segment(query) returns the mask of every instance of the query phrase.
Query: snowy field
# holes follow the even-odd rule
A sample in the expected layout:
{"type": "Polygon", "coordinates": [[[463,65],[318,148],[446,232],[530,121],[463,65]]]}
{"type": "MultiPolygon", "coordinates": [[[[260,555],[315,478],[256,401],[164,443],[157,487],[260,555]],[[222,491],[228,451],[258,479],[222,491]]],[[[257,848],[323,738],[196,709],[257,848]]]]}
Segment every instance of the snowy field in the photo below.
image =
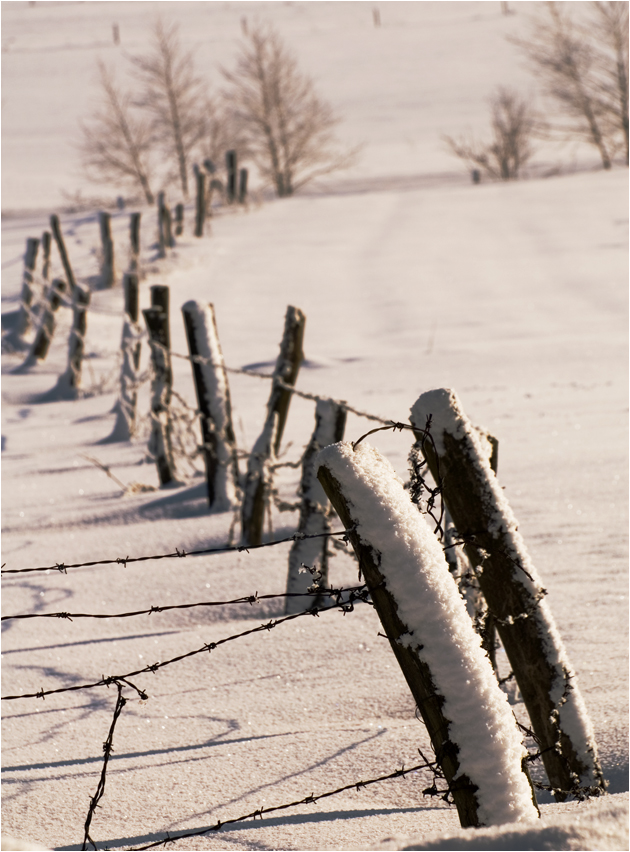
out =
{"type": "MultiPolygon", "coordinates": [[[[153,283],[170,286],[172,349],[187,352],[180,307],[189,298],[213,303],[227,366],[268,371],[275,362],[287,304],[306,313],[305,357],[297,387],[402,422],[421,392],[438,386],[455,388],[470,418],[499,438],[499,479],[542,580],[592,721],[610,796],[586,803],[555,804],[543,793],[541,825],[460,831],[456,810],[421,793],[433,780],[421,771],[173,844],[173,849],[627,849],[628,744],[627,613],[627,170],[598,171],[588,150],[548,147],[538,159],[549,171],[563,163],[567,174],[506,185],[470,183],[465,171],[445,150],[439,136],[485,125],[485,96],[500,82],[533,89],[531,80],[504,36],[517,30],[529,3],[515,3],[516,15],[501,16],[499,3],[382,3],[382,27],[373,27],[371,3],[28,3],[3,2],[2,329],[12,327],[19,301],[26,237],[38,237],[58,211],[76,276],[87,284],[98,275],[96,208],[68,212],[71,197],[114,199],[118,191],[86,184],[77,167],[78,120],[90,110],[96,56],[112,61],[146,48],[151,17],[157,9],[180,21],[185,43],[196,48],[200,66],[218,86],[217,63],[231,64],[244,15],[273,22],[344,119],[338,133],[347,143],[364,145],[356,166],[290,199],[261,201],[244,210],[219,211],[203,240],[191,237],[192,207],[186,210],[186,233],[166,260],[156,259],[154,211],[143,208],[141,308],[148,307],[153,283]],[[121,48],[110,41],[113,21],[120,25],[121,48]]],[[[89,829],[99,849],[133,847],[390,773],[430,752],[428,737],[373,609],[361,604],[345,616],[336,610],[288,622],[131,680],[149,694],[144,702],[131,690],[117,725],[104,796],[89,829]]],[[[2,359],[3,563],[14,569],[223,546],[228,538],[233,514],[207,514],[202,473],[190,470],[182,487],[128,494],[85,456],[101,461],[122,483],[158,484],[155,466],[146,460],[146,434],[130,443],[111,443],[122,316],[122,287],[92,293],[82,399],[62,402],[49,393],[65,366],[69,311],[60,309],[58,333],[45,364],[19,372],[23,354],[6,352],[2,359]]],[[[98,783],[117,690],[100,688],[2,702],[3,832],[49,849],[81,850],[85,817],[98,783]]],[[[200,608],[105,620],[29,619],[3,622],[3,696],[85,684],[184,654],[283,615],[282,599],[249,606],[200,608]]],[[[2,576],[2,613],[111,613],[285,591],[289,544],[256,551],[2,576]]],[[[238,445],[249,451],[263,424],[269,381],[232,373],[230,383],[238,445]]],[[[291,405],[281,460],[298,460],[314,426],[314,403],[296,397],[291,405]]],[[[410,434],[380,433],[370,439],[406,480],[410,434]]],[[[119,271],[127,265],[129,211],[111,212],[119,271]]],[[[329,567],[332,584],[355,585],[357,563],[340,551],[329,567]]],[[[195,405],[189,362],[174,359],[175,390],[195,405]]],[[[280,497],[294,502],[300,471],[286,467],[278,477],[280,497]]],[[[273,512],[273,540],[296,530],[297,514],[273,512]]],[[[354,441],[375,424],[350,414],[345,437],[354,441]]],[[[140,412],[148,414],[148,387],[140,393],[140,412]]],[[[63,272],[54,247],[52,277],[63,272]]]]}

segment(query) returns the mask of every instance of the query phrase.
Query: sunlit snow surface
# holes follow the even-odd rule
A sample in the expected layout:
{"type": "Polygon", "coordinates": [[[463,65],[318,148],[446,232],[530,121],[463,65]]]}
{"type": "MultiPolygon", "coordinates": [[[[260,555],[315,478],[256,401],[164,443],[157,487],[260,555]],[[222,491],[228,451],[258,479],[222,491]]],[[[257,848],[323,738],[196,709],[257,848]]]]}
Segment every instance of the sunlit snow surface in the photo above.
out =
{"type": "MultiPolygon", "coordinates": [[[[486,123],[484,98],[497,83],[533,85],[504,36],[518,27],[522,15],[501,16],[498,3],[381,3],[382,27],[373,27],[371,4],[267,3],[159,3],[160,10],[180,16],[185,43],[198,47],[200,68],[232,63],[243,16],[273,19],[345,120],[339,132],[348,143],[366,142],[354,172],[328,180],[305,195],[214,217],[211,237],[193,239],[189,206],[185,236],[167,261],[155,262],[153,213],[143,210],[141,308],[148,307],[151,283],[170,285],[173,350],[187,351],[180,306],[189,299],[213,302],[226,365],[274,364],[288,303],[306,312],[305,362],[297,387],[402,422],[422,390],[455,387],[469,417],[500,440],[499,474],[579,680],[612,793],[627,792],[627,171],[588,171],[508,185],[475,185],[443,148],[439,136],[486,123]]],[[[354,613],[303,618],[136,679],[150,699],[140,704],[131,691],[116,730],[106,790],[90,831],[100,847],[134,845],[390,772],[431,750],[410,695],[372,610],[359,605],[354,613]]],[[[207,515],[203,478],[191,478],[185,488],[127,495],[84,455],[97,458],[123,482],[158,485],[154,466],[144,463],[145,442],[110,443],[122,321],[122,292],[93,292],[87,332],[86,397],[76,402],[43,401],[64,368],[68,310],[59,311],[59,335],[45,364],[25,374],[13,373],[22,357],[3,356],[3,561],[8,569],[188,550],[226,542],[232,515],[207,515]]],[[[18,306],[25,239],[42,233],[50,213],[67,206],[60,189],[113,198],[117,191],[84,184],[76,162],[77,119],[89,111],[96,55],[121,60],[110,39],[115,7],[124,51],[143,51],[154,3],[3,4],[3,211],[2,296],[3,327],[18,306]]],[[[90,795],[95,792],[115,700],[112,688],[3,703],[3,832],[58,848],[80,848],[90,795]]],[[[3,621],[3,695],[83,684],[176,656],[282,615],[282,602],[226,609],[191,609],[127,619],[3,621]]],[[[256,552],[3,576],[3,614],[60,611],[110,613],[285,590],[289,544],[256,552]]],[[[443,836],[458,831],[456,812],[422,793],[431,780],[421,773],[283,812],[173,847],[184,849],[364,849],[394,835],[443,836]]],[[[263,425],[269,381],[229,374],[238,446],[250,450],[263,425]]],[[[81,282],[97,279],[98,222],[94,211],[60,216],[72,261],[81,282]]],[[[313,402],[293,400],[281,460],[297,461],[314,425],[313,402]]],[[[369,438],[405,480],[410,435],[380,433],[369,438]]],[[[129,210],[112,215],[119,271],[127,265],[129,210]]],[[[341,553],[330,562],[330,580],[346,586],[356,584],[356,563],[341,553]]],[[[175,389],[195,407],[190,364],[174,360],[175,389]]],[[[294,502],[299,470],[282,468],[277,482],[281,499],[294,502]]],[[[298,515],[273,511],[274,537],[294,532],[298,515]]],[[[563,813],[570,822],[583,805],[542,805],[547,824],[563,813]]],[[[354,441],[375,424],[351,414],[345,436],[354,441]]],[[[572,148],[540,153],[549,166],[572,162],[572,148]]],[[[616,796],[605,824],[625,825],[616,796]]],[[[603,829],[592,848],[616,848],[603,829]]],[[[148,412],[147,387],[140,393],[140,412],[148,412]]],[[[576,152],[578,166],[588,164],[588,152],[576,152]]],[[[62,272],[54,250],[52,276],[62,272]]]]}

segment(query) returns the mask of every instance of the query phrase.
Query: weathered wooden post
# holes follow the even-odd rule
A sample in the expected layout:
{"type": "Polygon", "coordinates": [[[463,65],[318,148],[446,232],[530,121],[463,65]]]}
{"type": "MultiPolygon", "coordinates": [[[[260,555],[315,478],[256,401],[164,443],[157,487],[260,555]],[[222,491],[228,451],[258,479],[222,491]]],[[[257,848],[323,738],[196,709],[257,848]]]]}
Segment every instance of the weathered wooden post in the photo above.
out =
{"type": "Polygon", "coordinates": [[[102,249],[101,280],[101,284],[103,288],[111,288],[114,284],[115,273],[114,250],[114,245],[111,233],[111,217],[109,213],[104,211],[99,211],[98,218],[102,249]]]}
{"type": "Polygon", "coordinates": [[[176,481],[176,470],[171,437],[172,428],[170,414],[170,405],[172,393],[172,374],[170,350],[170,338],[168,304],[168,287],[157,286],[151,287],[152,307],[142,312],[148,329],[152,363],[151,402],[151,411],[152,429],[149,441],[149,450],[155,458],[160,484],[166,485],[176,481]]]}
{"type": "Polygon", "coordinates": [[[579,796],[603,794],[605,788],[592,727],[576,683],[576,679],[544,596],[546,592],[527,552],[516,521],[482,447],[479,435],[466,416],[454,391],[447,389],[437,389],[421,395],[411,410],[411,422],[416,429],[423,431],[430,415],[431,441],[419,434],[418,443],[435,480],[441,483],[445,502],[460,535],[467,540],[465,551],[473,566],[531,720],[532,729],[539,739],[544,765],[557,799],[563,800],[572,792],[579,796]]]}
{"type": "MultiPolygon", "coordinates": [[[[343,439],[347,414],[346,408],[333,400],[317,400],[315,415],[315,428],[303,457],[302,474],[300,485],[301,504],[298,528],[298,534],[309,535],[320,535],[330,532],[329,514],[330,504],[318,479],[316,458],[320,449],[343,439]]],[[[317,568],[319,573],[317,583],[322,587],[328,585],[328,538],[297,538],[290,551],[288,563],[287,594],[304,595],[313,582],[312,574],[301,566],[317,568]]],[[[300,597],[286,597],[285,612],[291,614],[302,610],[308,605],[317,606],[322,602],[315,596],[311,599],[300,597]]]]}
{"type": "Polygon", "coordinates": [[[124,273],[123,284],[125,304],[121,346],[122,356],[119,397],[114,408],[116,419],[110,440],[128,441],[135,434],[137,426],[137,396],[138,374],[141,353],[140,330],[138,325],[139,305],[139,285],[137,273],[124,273]]]}
{"type": "Polygon", "coordinates": [[[194,300],[183,304],[182,311],[185,325],[198,404],[203,445],[209,508],[219,511],[226,511],[238,503],[239,477],[236,441],[233,427],[229,387],[212,304],[204,305],[194,300]]]}
{"type": "Polygon", "coordinates": [[[90,291],[82,287],[75,286],[73,297],[73,321],[68,346],[68,359],[66,371],[58,379],[57,388],[65,399],[77,399],[81,388],[82,370],[82,364],[85,348],[85,339],[87,327],[87,312],[90,301],[90,291]]]}
{"type": "Polygon", "coordinates": [[[230,205],[236,200],[237,194],[237,152],[234,148],[226,152],[226,160],[227,182],[226,184],[227,200],[230,205]]]}
{"type": "Polygon", "coordinates": [[[130,214],[130,251],[129,270],[131,273],[138,272],[139,268],[140,240],[140,236],[141,212],[135,212],[130,214]]]}
{"type": "Polygon", "coordinates": [[[50,276],[50,266],[51,244],[52,234],[48,231],[43,231],[41,240],[42,250],[42,280],[46,286],[50,276]]]}
{"type": "Polygon", "coordinates": [[[34,340],[27,360],[30,362],[37,361],[43,361],[47,356],[54,332],[55,328],[55,319],[54,315],[61,303],[64,292],[66,288],[66,282],[61,279],[54,279],[50,287],[48,294],[48,300],[41,318],[41,321],[34,340]]]}
{"type": "Polygon", "coordinates": [[[35,238],[27,238],[26,249],[24,259],[24,266],[18,323],[18,333],[22,335],[26,334],[32,326],[32,314],[33,310],[32,306],[34,294],[34,273],[39,245],[39,239],[35,238]]]}
{"type": "Polygon", "coordinates": [[[171,223],[171,213],[165,199],[165,194],[163,191],[158,194],[157,204],[158,214],[158,235],[159,251],[160,257],[165,257],[167,248],[172,248],[175,244],[172,234],[171,223]]]}
{"type": "Polygon", "coordinates": [[[196,182],[196,207],[195,228],[194,233],[195,237],[199,237],[203,236],[204,228],[204,224],[206,216],[206,175],[203,170],[197,169],[195,174],[196,182]]]}
{"type": "Polygon", "coordinates": [[[175,212],[175,236],[180,236],[183,234],[184,224],[184,204],[180,202],[176,205],[175,212]]]}
{"type": "Polygon", "coordinates": [[[250,454],[244,491],[241,516],[242,538],[244,544],[258,544],[262,542],[262,535],[265,509],[271,484],[271,472],[270,459],[278,453],[286,421],[292,393],[285,385],[294,385],[303,359],[303,339],[306,318],[302,311],[292,306],[288,306],[285,318],[284,332],[278,356],[272,377],[272,386],[267,408],[267,416],[263,429],[250,454]]]}
{"type": "Polygon", "coordinates": [[[239,171],[239,181],[238,200],[239,204],[246,204],[247,200],[248,171],[246,168],[245,168],[241,168],[239,171]]]}
{"type": "Polygon", "coordinates": [[[485,655],[449,571],[440,545],[423,516],[418,512],[390,464],[368,443],[337,443],[320,451],[318,477],[348,533],[381,623],[423,719],[463,827],[534,821],[538,815],[524,760],[525,752],[514,718],[485,655]]]}
{"type": "Polygon", "coordinates": [[[50,220],[51,230],[56,243],[64,270],[70,296],[73,296],[77,285],[76,281],[69,259],[62,233],[59,218],[57,214],[52,214],[50,220]]]}

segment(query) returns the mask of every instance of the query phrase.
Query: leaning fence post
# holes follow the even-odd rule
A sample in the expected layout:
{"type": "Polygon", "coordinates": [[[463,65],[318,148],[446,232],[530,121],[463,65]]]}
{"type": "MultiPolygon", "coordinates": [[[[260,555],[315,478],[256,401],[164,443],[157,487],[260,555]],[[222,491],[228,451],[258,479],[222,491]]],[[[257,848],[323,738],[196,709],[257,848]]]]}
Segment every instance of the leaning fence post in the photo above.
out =
{"type": "Polygon", "coordinates": [[[31,348],[27,361],[42,361],[46,359],[55,328],[55,320],[54,315],[61,303],[66,286],[66,282],[61,279],[54,279],[50,286],[48,294],[48,300],[43,312],[40,324],[31,348]]]}
{"type": "Polygon", "coordinates": [[[544,597],[546,592],[528,554],[511,510],[481,446],[479,435],[466,416],[454,390],[438,389],[421,395],[412,408],[411,421],[416,430],[424,429],[430,416],[431,441],[419,437],[418,443],[435,480],[441,484],[445,501],[460,536],[469,542],[463,546],[476,574],[529,715],[534,733],[539,737],[543,763],[557,799],[564,800],[571,792],[580,797],[603,794],[605,788],[592,727],[565,650],[544,597]]]}
{"type": "Polygon", "coordinates": [[[203,236],[205,217],[206,219],[206,176],[204,170],[197,169],[195,173],[196,183],[196,206],[195,229],[194,233],[195,237],[199,237],[203,236]]]}
{"type": "Polygon", "coordinates": [[[34,277],[33,273],[35,269],[39,243],[39,239],[35,238],[27,238],[26,249],[24,259],[24,268],[21,294],[19,318],[18,323],[18,334],[23,335],[32,327],[32,312],[34,277]]]}
{"type": "Polygon", "coordinates": [[[166,485],[176,480],[175,464],[171,437],[172,427],[170,413],[170,405],[172,393],[172,374],[170,350],[170,339],[168,305],[168,287],[151,287],[152,307],[142,312],[148,329],[152,363],[151,402],[151,413],[152,429],[149,441],[149,450],[155,458],[160,484],[166,485]]]}
{"type": "Polygon", "coordinates": [[[116,419],[110,440],[128,441],[135,434],[137,423],[137,387],[141,348],[140,338],[140,329],[138,325],[139,303],[139,287],[137,273],[124,273],[123,284],[125,304],[121,346],[122,356],[119,397],[114,408],[116,419]]]}
{"type": "Polygon", "coordinates": [[[129,272],[138,272],[139,266],[140,242],[140,234],[141,212],[133,212],[130,217],[130,251],[129,272]]]}
{"type": "Polygon", "coordinates": [[[229,387],[212,304],[204,305],[195,301],[189,301],[182,306],[182,310],[189,348],[199,410],[207,484],[208,502],[211,509],[226,511],[236,504],[239,486],[236,442],[233,428],[229,387]]]}
{"type": "Polygon", "coordinates": [[[52,214],[50,218],[51,230],[58,249],[66,277],[66,281],[69,289],[69,293],[72,297],[77,286],[76,280],[70,263],[62,233],[59,218],[57,214],[52,214]]]}
{"type": "Polygon", "coordinates": [[[267,406],[267,415],[264,427],[250,454],[242,504],[241,521],[243,544],[261,544],[265,509],[267,504],[271,482],[271,471],[269,459],[278,453],[288,413],[292,392],[286,385],[294,386],[303,357],[302,349],[306,317],[301,310],[292,306],[288,306],[285,318],[284,332],[278,356],[272,377],[272,387],[267,406]]]}
{"type": "Polygon", "coordinates": [[[74,399],[78,396],[81,385],[82,363],[85,347],[85,338],[87,326],[87,312],[90,301],[90,291],[82,287],[76,286],[73,297],[73,322],[68,345],[68,361],[66,371],[58,378],[57,387],[66,398],[74,399]]]}
{"type": "MultiPolygon", "coordinates": [[[[343,405],[332,400],[319,399],[316,404],[314,432],[304,454],[300,487],[301,503],[297,537],[290,551],[288,563],[287,594],[303,595],[313,583],[313,575],[306,568],[318,569],[317,583],[322,587],[328,585],[328,541],[326,537],[316,538],[301,538],[300,536],[322,535],[330,532],[329,513],[330,505],[322,486],[317,478],[316,456],[320,449],[343,439],[347,414],[343,405]]],[[[316,606],[320,603],[317,598],[287,597],[284,612],[291,614],[303,610],[307,604],[316,606]]]]}
{"type": "Polygon", "coordinates": [[[104,288],[111,288],[114,284],[114,278],[115,274],[114,265],[114,245],[111,233],[111,217],[109,213],[104,211],[99,211],[98,216],[102,250],[101,283],[104,288]]]}
{"type": "Polygon", "coordinates": [[[318,456],[318,477],[348,533],[381,623],[427,728],[436,757],[454,801],[462,827],[533,821],[538,815],[524,760],[525,753],[514,717],[496,679],[449,571],[440,545],[423,516],[417,510],[390,464],[371,446],[364,442],[358,444],[340,443],[324,448],[318,456]]]}

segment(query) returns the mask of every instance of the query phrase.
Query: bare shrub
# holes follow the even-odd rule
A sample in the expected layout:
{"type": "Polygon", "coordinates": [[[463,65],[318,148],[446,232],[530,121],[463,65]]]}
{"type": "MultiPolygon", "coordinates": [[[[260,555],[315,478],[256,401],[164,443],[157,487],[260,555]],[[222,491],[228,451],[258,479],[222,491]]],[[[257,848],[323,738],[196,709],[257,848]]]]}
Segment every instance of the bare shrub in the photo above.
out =
{"type": "Polygon", "coordinates": [[[484,170],[489,177],[506,181],[518,179],[522,169],[533,154],[531,142],[537,123],[536,115],[529,101],[510,89],[499,87],[490,98],[492,139],[488,142],[478,141],[472,136],[455,138],[448,136],[444,138],[451,151],[470,165],[484,170]]]}
{"type": "Polygon", "coordinates": [[[337,144],[332,131],[339,122],[331,107],[316,94],[312,80],[298,69],[297,61],[284,44],[278,33],[270,27],[258,25],[245,32],[235,71],[221,70],[229,86],[225,94],[233,109],[234,119],[244,134],[249,151],[262,176],[274,186],[278,196],[289,196],[314,178],[348,166],[354,159],[356,151],[342,151],[337,144]]]}

